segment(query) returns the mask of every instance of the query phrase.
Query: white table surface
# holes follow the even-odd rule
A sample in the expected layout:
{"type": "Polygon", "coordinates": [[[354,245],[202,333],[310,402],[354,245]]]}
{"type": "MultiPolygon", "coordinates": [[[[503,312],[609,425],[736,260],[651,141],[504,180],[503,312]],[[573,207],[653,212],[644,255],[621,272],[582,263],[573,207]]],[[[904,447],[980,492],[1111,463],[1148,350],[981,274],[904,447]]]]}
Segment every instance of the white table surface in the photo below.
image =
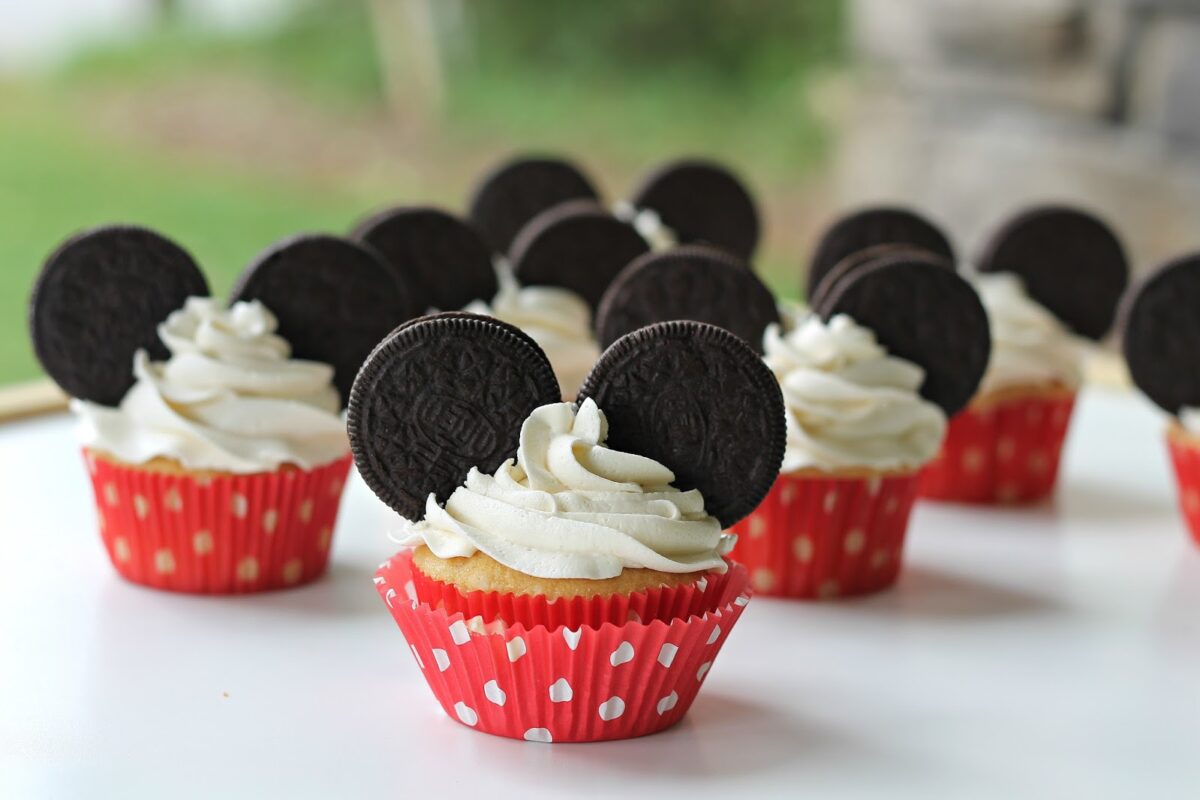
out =
{"type": "Polygon", "coordinates": [[[445,719],[370,581],[374,565],[392,552],[388,514],[357,478],[350,484],[336,536],[331,574],[306,588],[238,599],[181,597],[137,588],[115,577],[100,546],[83,467],[66,416],[0,426],[0,797],[553,797],[637,795],[647,797],[1195,797],[1200,796],[1200,551],[1189,544],[1177,510],[1157,413],[1133,396],[1091,392],[1080,401],[1056,502],[1018,511],[921,504],[912,519],[906,572],[895,590],[869,599],[818,605],[756,598],[748,607],[687,719],[670,732],[630,742],[549,746],[497,739],[445,719]]]}

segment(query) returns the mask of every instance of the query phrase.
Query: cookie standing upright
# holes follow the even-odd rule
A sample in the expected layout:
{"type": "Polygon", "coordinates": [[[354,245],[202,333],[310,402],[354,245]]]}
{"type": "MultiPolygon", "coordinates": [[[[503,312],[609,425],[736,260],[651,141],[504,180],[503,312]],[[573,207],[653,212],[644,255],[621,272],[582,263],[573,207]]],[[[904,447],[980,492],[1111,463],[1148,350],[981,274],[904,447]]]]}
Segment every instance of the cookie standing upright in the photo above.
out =
{"type": "Polygon", "coordinates": [[[731,543],[723,529],[754,507],[769,485],[782,455],[783,409],[777,385],[752,349],[728,332],[699,323],[671,322],[633,332],[604,353],[582,388],[578,404],[560,402],[549,363],[534,343],[487,318],[456,314],[422,318],[394,332],[369,358],[354,386],[347,422],[356,460],[369,486],[407,521],[400,528],[405,549],[381,566],[374,581],[433,691],[449,717],[484,732],[537,742],[592,741],[644,735],[673,725],[685,714],[748,599],[746,572],[723,558],[731,543]]]}
{"type": "Polygon", "coordinates": [[[754,254],[761,232],[761,224],[755,201],[743,181],[728,168],[709,160],[692,158],[675,160],[659,166],[646,175],[622,207],[622,212],[638,225],[649,240],[660,243],[658,249],[677,244],[706,244],[720,248],[743,260],[750,260],[754,254]]]}
{"type": "Polygon", "coordinates": [[[1152,272],[1127,294],[1121,309],[1122,352],[1135,385],[1168,415],[1166,440],[1176,478],[1180,509],[1195,542],[1200,546],[1200,376],[1196,355],[1200,350],[1200,252],[1173,259],[1152,272]]]}
{"type": "Polygon", "coordinates": [[[970,284],[934,255],[920,251],[888,249],[849,272],[798,327],[785,333],[773,326],[765,335],[765,361],[781,388],[786,408],[787,438],[782,469],[765,501],[734,529],[740,537],[734,556],[748,566],[757,591],[800,599],[825,599],[876,592],[891,586],[900,574],[910,511],[916,497],[921,470],[938,453],[948,422],[972,397],[989,359],[990,343],[987,316],[970,284]]]}
{"type": "Polygon", "coordinates": [[[981,503],[1024,503],[1037,501],[1052,493],[1075,399],[1083,378],[1082,366],[1089,342],[1104,338],[1112,326],[1119,298],[1127,283],[1128,267],[1123,247],[1108,226],[1089,212],[1060,206],[1039,206],[1020,212],[1002,224],[986,243],[976,263],[978,274],[973,279],[991,319],[993,356],[975,399],[951,424],[942,456],[925,473],[922,496],[944,500],[981,503]]]}
{"type": "Polygon", "coordinates": [[[405,306],[401,288],[374,253],[335,237],[301,237],[270,249],[242,279],[232,306],[209,297],[203,274],[183,248],[144,228],[113,226],[72,236],[48,258],[37,280],[31,302],[30,327],[35,349],[47,372],[73,397],[103,541],[117,573],[134,582],[172,591],[225,594],[259,591],[305,583],[324,572],[343,484],[350,465],[349,445],[340,419],[341,397],[334,383],[340,374],[347,385],[376,338],[400,321],[390,317],[405,306]]]}

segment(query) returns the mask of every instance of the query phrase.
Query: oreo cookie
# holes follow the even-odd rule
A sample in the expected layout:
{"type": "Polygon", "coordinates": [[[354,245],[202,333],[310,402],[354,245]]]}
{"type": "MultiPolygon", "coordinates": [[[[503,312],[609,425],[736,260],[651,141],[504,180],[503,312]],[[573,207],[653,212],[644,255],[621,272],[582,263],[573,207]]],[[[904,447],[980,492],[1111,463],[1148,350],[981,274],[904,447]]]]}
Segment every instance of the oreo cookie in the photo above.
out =
{"type": "Polygon", "coordinates": [[[967,405],[975,393],[987,367],[990,351],[990,335],[987,315],[975,291],[968,282],[935,257],[904,252],[880,256],[839,282],[814,310],[825,322],[838,314],[847,314],[857,323],[871,330],[889,354],[915,363],[925,369],[925,378],[920,390],[922,396],[942,408],[949,417],[967,405]]]}
{"type": "Polygon", "coordinates": [[[522,423],[536,407],[560,401],[559,386],[547,358],[529,338],[492,319],[464,313],[430,315],[401,326],[381,341],[364,363],[351,392],[346,425],[358,470],[371,489],[390,507],[409,520],[421,520],[429,493],[443,503],[474,467],[490,473],[516,454],[522,423]]]}
{"type": "Polygon", "coordinates": [[[659,167],[646,177],[629,200],[635,208],[654,210],[680,243],[708,243],[726,250],[741,258],[749,260],[755,251],[760,233],[759,216],[753,199],[743,184],[732,172],[713,162],[692,159],[676,161],[659,167]]]}
{"type": "Polygon", "coordinates": [[[653,458],[675,472],[674,486],[682,490],[698,489],[704,495],[706,510],[728,528],[755,509],[775,481],[783,459],[786,432],[784,403],[778,382],[756,352],[742,340],[717,326],[687,321],[673,321],[646,327],[621,338],[605,351],[580,389],[579,400],[592,398],[608,418],[608,447],[653,458]]]}
{"type": "Polygon", "coordinates": [[[953,265],[957,264],[954,250],[947,236],[932,222],[913,211],[897,207],[880,206],[861,209],[841,217],[825,233],[818,242],[811,257],[807,279],[807,295],[811,300],[825,276],[848,257],[860,251],[882,245],[909,245],[929,252],[953,265]]]}
{"type": "Polygon", "coordinates": [[[231,294],[230,302],[259,300],[278,318],[278,333],[291,344],[293,357],[327,363],[334,367],[334,383],[345,405],[357,371],[376,344],[401,323],[422,312],[414,293],[375,251],[353,241],[329,235],[303,235],[285,240],[267,249],[243,272],[231,294]]]}
{"type": "Polygon", "coordinates": [[[35,283],[30,303],[29,325],[34,351],[43,368],[68,395],[108,406],[117,406],[135,381],[132,369],[134,353],[144,348],[153,359],[165,359],[169,353],[158,337],[157,327],[189,297],[209,295],[208,283],[190,255],[175,243],[143,227],[113,226],[90,230],[65,240],[47,259],[35,283]]]}
{"type": "Polygon", "coordinates": [[[520,229],[540,212],[566,201],[577,199],[599,199],[598,193],[589,179],[569,161],[553,158],[519,158],[507,162],[490,172],[477,187],[469,203],[468,217],[494,253],[507,254],[520,229]]]}
{"type": "Polygon", "coordinates": [[[1029,295],[1052,313],[1077,334],[1096,340],[1102,339],[1111,328],[1120,298],[1128,283],[1129,266],[1123,247],[1114,232],[1100,219],[1082,210],[1061,206],[1040,206],[1023,211],[1005,223],[989,241],[977,263],[979,272],[1011,272],[1020,276],[1029,295]]]}
{"type": "Polygon", "coordinates": [[[523,285],[549,285],[568,289],[583,297],[594,311],[608,286],[624,267],[650,249],[645,241],[632,225],[618,219],[593,201],[577,200],[560,204],[539,214],[522,229],[512,245],[511,260],[515,275],[523,285]]]}
{"type": "Polygon", "coordinates": [[[902,244],[883,244],[869,247],[849,255],[827,272],[808,297],[810,307],[818,307],[826,296],[841,282],[879,258],[889,255],[907,255],[919,258],[926,257],[937,261],[949,269],[954,270],[952,262],[941,259],[935,254],[910,245],[902,244]]]}
{"type": "Polygon", "coordinates": [[[1170,414],[1177,415],[1184,407],[1200,407],[1200,372],[1197,368],[1197,357],[1200,347],[1200,254],[1194,254],[1171,261],[1155,270],[1127,295],[1121,309],[1122,349],[1133,381],[1146,396],[1170,414]]]}
{"type": "Polygon", "coordinates": [[[606,347],[628,333],[654,323],[673,320],[690,320],[712,324],[730,331],[749,343],[756,352],[762,353],[762,335],[767,325],[779,321],[778,310],[771,292],[747,265],[725,251],[705,245],[687,245],[641,256],[623,270],[605,293],[596,316],[596,335],[602,347],[606,347]]]}
{"type": "Polygon", "coordinates": [[[457,310],[478,299],[490,301],[499,289],[490,249],[479,234],[462,220],[441,210],[428,207],[392,208],[371,216],[356,227],[351,236],[371,247],[383,257],[412,289],[414,305],[422,312],[430,309],[457,310]]]}

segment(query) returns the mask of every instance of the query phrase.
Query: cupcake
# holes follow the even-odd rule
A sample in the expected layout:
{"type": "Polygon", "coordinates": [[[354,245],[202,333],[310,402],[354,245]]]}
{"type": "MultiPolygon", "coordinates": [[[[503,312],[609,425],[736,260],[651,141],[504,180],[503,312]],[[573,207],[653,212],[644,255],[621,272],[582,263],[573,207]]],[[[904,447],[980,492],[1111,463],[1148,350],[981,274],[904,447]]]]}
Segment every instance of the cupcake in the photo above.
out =
{"type": "Polygon", "coordinates": [[[302,237],[271,249],[246,272],[229,306],[208,297],[207,282],[189,255],[167,239],[142,228],[109,226],[69,238],[49,257],[35,285],[30,322],[35,351],[46,370],[71,397],[94,494],[102,540],[117,572],[132,582],[172,591],[222,594],[260,591],[310,582],[325,571],[342,488],[350,465],[349,445],[341,420],[342,394],[381,328],[393,328],[405,301],[385,265],[371,252],[333,237],[302,237]]]}
{"type": "Polygon", "coordinates": [[[778,387],[752,350],[727,332],[700,323],[669,323],[637,331],[606,350],[579,392],[580,403],[562,403],[549,362],[534,342],[518,330],[481,316],[453,314],[428,317],[397,329],[369,358],[354,386],[347,424],[356,461],[367,484],[400,515],[402,551],[380,567],[375,583],[438,701],[453,720],[488,733],[539,742],[590,741],[646,735],[670,726],[685,714],[749,597],[747,573],[724,558],[734,541],[724,530],[751,510],[766,492],[782,457],[783,419],[778,387]]]}
{"type": "MultiPolygon", "coordinates": [[[[493,317],[522,329],[547,353],[558,378],[563,399],[571,399],[600,354],[592,332],[593,311],[604,289],[621,268],[647,250],[647,245],[631,226],[622,222],[589,200],[561,202],[530,220],[519,232],[509,255],[491,252],[483,238],[467,223],[447,213],[431,208],[395,208],[372,216],[357,227],[352,236],[376,249],[421,299],[423,310],[459,310],[493,317]]],[[[536,193],[520,190],[518,179],[529,176],[514,167],[498,187],[520,194],[529,203],[536,193]]],[[[494,229],[502,220],[493,220],[494,229]]]]}
{"type": "Polygon", "coordinates": [[[1106,225],[1081,210],[1041,206],[1027,211],[1007,223],[992,239],[979,263],[975,283],[991,322],[992,356],[978,394],[964,411],[952,419],[941,456],[925,470],[920,494],[933,499],[980,503],[1021,503],[1038,501],[1054,492],[1062,452],[1090,341],[1100,341],[1111,328],[1117,303],[1127,283],[1128,266],[1120,243],[1106,225]]]}
{"type": "Polygon", "coordinates": [[[987,318],[974,290],[939,258],[901,249],[862,262],[823,295],[812,316],[786,335],[773,325],[765,335],[765,360],[781,386],[786,409],[787,447],[779,477],[761,506],[733,529],[740,537],[733,556],[750,570],[753,587],[761,593],[804,599],[841,597],[876,592],[894,584],[901,570],[906,533],[922,467],[939,452],[949,417],[973,395],[987,363],[989,344],[987,318]]]}
{"type": "Polygon", "coordinates": [[[1197,378],[1195,354],[1200,346],[1200,328],[1197,311],[1200,306],[1200,254],[1193,254],[1173,260],[1153,272],[1128,294],[1122,307],[1123,353],[1133,381],[1144,394],[1169,415],[1165,436],[1177,483],[1180,510],[1194,540],[1200,546],[1200,382],[1197,378]]]}

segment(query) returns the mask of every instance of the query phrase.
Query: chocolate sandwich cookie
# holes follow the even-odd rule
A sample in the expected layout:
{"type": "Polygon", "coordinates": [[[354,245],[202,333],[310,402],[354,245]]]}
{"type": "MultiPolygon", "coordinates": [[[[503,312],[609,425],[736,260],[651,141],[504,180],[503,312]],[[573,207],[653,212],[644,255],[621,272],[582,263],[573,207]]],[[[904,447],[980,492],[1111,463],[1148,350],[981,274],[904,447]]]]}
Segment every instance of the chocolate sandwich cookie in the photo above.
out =
{"type": "Polygon", "coordinates": [[[615,450],[639,454],[662,463],[675,474],[674,486],[682,490],[699,489],[707,509],[726,529],[750,513],[766,495],[778,475],[785,448],[785,411],[779,384],[759,356],[743,340],[716,326],[690,321],[674,321],[652,325],[621,337],[605,351],[580,389],[579,400],[593,398],[608,420],[608,446],[615,450]]]}
{"type": "Polygon", "coordinates": [[[595,310],[608,286],[625,266],[648,251],[649,247],[633,226],[618,219],[593,201],[577,200],[562,203],[537,215],[518,233],[511,250],[512,267],[517,278],[523,285],[548,285],[568,289],[579,295],[595,310]]]}
{"type": "Polygon", "coordinates": [[[231,294],[230,302],[259,300],[273,313],[279,322],[278,333],[291,344],[293,357],[330,364],[334,369],[334,383],[345,405],[357,371],[376,344],[401,323],[418,315],[423,310],[409,286],[373,249],[349,240],[327,235],[302,235],[285,240],[267,249],[243,272],[231,294]]]}
{"type": "Polygon", "coordinates": [[[1122,349],[1134,383],[1156,404],[1172,415],[1177,415],[1184,408],[1200,408],[1200,370],[1196,369],[1200,347],[1200,254],[1193,254],[1169,262],[1153,272],[1127,295],[1121,309],[1122,349]]]}
{"type": "Polygon", "coordinates": [[[1020,276],[1030,297],[1049,310],[1076,334],[1096,340],[1103,338],[1112,326],[1118,302],[1127,285],[1129,268],[1123,247],[1114,232],[1100,219],[1082,210],[1060,206],[1040,206],[1023,211],[1005,223],[989,241],[977,263],[979,272],[1011,272],[1020,276]]]}
{"type": "Polygon", "coordinates": [[[807,279],[807,295],[812,306],[818,288],[827,274],[846,259],[857,252],[883,245],[908,245],[928,252],[952,265],[956,263],[953,247],[945,234],[932,222],[913,211],[897,207],[881,207],[863,208],[841,217],[820,238],[811,258],[807,279]]]}
{"type": "Polygon", "coordinates": [[[825,322],[842,313],[873,332],[880,344],[893,356],[912,362],[925,369],[925,378],[919,393],[951,416],[971,401],[986,370],[990,353],[990,335],[987,314],[971,285],[936,257],[907,253],[891,253],[874,259],[835,285],[814,310],[825,322]]]}
{"type": "Polygon", "coordinates": [[[490,473],[516,454],[522,423],[536,407],[561,400],[559,386],[546,356],[528,337],[492,319],[463,313],[433,315],[405,324],[381,341],[364,363],[351,392],[346,425],[357,466],[366,483],[389,506],[409,520],[421,520],[430,493],[443,503],[474,467],[490,473]]]}
{"type": "Polygon", "coordinates": [[[729,170],[713,162],[688,158],[660,166],[644,179],[629,201],[636,209],[649,209],[657,213],[663,224],[673,232],[678,243],[707,243],[724,249],[743,259],[750,259],[757,245],[760,233],[759,216],[753,199],[743,183],[729,170]]]}
{"type": "Polygon", "coordinates": [[[476,300],[490,301],[499,289],[490,248],[472,227],[455,216],[432,207],[406,207],[386,210],[369,217],[355,228],[351,237],[375,249],[414,291],[413,303],[422,314],[429,309],[448,310],[459,309],[476,300]]]}
{"type": "Polygon", "coordinates": [[[599,196],[591,181],[573,164],[563,159],[528,157],[508,161],[492,171],[480,182],[469,203],[468,218],[495,254],[507,254],[519,230],[537,214],[562,202],[581,198],[597,200],[599,196]]]}
{"type": "Polygon", "coordinates": [[[705,245],[686,245],[642,256],[626,267],[611,284],[600,303],[596,318],[596,334],[602,347],[608,346],[624,335],[647,325],[670,320],[691,320],[716,325],[732,332],[750,344],[756,352],[762,353],[762,335],[767,325],[779,321],[778,310],[771,292],[745,263],[725,251],[705,245]]]}
{"type": "Polygon", "coordinates": [[[954,270],[953,264],[931,252],[911,245],[892,243],[872,246],[850,254],[828,271],[808,297],[809,307],[819,307],[824,298],[842,281],[846,279],[878,258],[889,255],[906,255],[911,257],[932,259],[942,264],[948,269],[954,270]]]}
{"type": "Polygon", "coordinates": [[[166,359],[168,352],[158,336],[157,327],[189,297],[209,295],[208,285],[192,257],[175,243],[147,229],[130,226],[110,226],[86,231],[65,241],[47,259],[35,283],[30,304],[29,324],[35,354],[44,369],[69,396],[116,407],[135,381],[132,369],[135,351],[144,348],[153,359],[166,359]]]}

